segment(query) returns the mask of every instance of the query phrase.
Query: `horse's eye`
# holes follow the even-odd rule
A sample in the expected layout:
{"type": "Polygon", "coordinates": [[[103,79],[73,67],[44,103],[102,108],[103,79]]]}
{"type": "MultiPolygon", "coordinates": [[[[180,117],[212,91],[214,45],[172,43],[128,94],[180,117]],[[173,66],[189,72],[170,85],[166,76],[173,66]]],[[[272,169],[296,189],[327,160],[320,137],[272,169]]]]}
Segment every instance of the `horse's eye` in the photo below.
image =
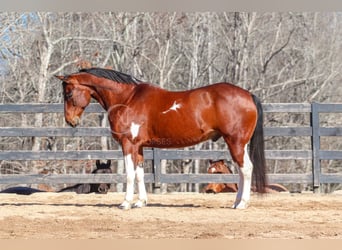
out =
{"type": "Polygon", "coordinates": [[[73,94],[72,91],[68,93],[65,93],[65,99],[67,100],[71,98],[73,94]]]}

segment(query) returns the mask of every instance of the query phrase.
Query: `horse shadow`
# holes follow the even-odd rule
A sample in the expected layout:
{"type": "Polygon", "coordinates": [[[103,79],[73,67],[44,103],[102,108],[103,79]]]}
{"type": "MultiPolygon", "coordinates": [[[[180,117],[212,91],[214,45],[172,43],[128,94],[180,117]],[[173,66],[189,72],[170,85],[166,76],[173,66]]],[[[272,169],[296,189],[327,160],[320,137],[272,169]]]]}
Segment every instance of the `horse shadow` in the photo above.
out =
{"type": "MultiPolygon", "coordinates": [[[[51,203],[29,202],[17,202],[9,203],[11,202],[6,202],[4,203],[0,203],[0,207],[5,206],[14,206],[18,207],[31,206],[44,206],[49,205],[47,206],[66,207],[82,207],[113,208],[119,208],[120,204],[121,203],[108,204],[98,203],[94,204],[82,203],[51,203]]],[[[204,206],[192,204],[172,204],[152,203],[147,204],[147,208],[151,207],[152,208],[197,208],[206,207],[204,206]]]]}

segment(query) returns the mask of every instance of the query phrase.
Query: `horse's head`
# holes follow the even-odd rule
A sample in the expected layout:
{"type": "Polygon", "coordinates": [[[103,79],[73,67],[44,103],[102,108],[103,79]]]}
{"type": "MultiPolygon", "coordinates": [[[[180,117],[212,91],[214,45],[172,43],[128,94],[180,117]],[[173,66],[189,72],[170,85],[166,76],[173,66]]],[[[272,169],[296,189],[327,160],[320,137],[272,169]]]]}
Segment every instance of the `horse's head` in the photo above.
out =
{"type": "Polygon", "coordinates": [[[130,96],[133,90],[140,81],[129,75],[119,72],[113,70],[97,68],[92,68],[88,69],[82,69],[77,73],[65,76],[55,76],[63,82],[64,103],[65,119],[67,123],[74,127],[78,125],[80,121],[80,118],[85,108],[90,102],[91,98],[96,99],[104,109],[108,110],[109,107],[112,107],[122,103],[130,96]]]}
{"type": "MultiPolygon", "coordinates": [[[[96,160],[96,167],[97,167],[93,172],[93,173],[100,174],[111,174],[112,172],[111,167],[110,169],[111,161],[109,160],[108,159],[106,163],[103,163],[98,160],[96,160]]],[[[106,194],[110,188],[110,183],[99,183],[101,184],[97,184],[94,191],[102,194],[106,194]]]]}
{"type": "Polygon", "coordinates": [[[66,122],[73,127],[77,126],[80,122],[80,118],[85,108],[90,102],[92,93],[92,89],[87,86],[79,84],[76,76],[69,75],[71,76],[55,76],[59,79],[63,81],[64,108],[64,113],[66,122]]]}
{"type": "Polygon", "coordinates": [[[229,168],[225,163],[224,160],[220,160],[214,161],[210,160],[209,163],[210,163],[210,167],[208,169],[208,173],[214,173],[221,174],[232,173],[232,172],[229,168]]]}
{"type": "MultiPolygon", "coordinates": [[[[107,161],[108,162],[104,163],[99,160],[96,160],[96,169],[97,171],[101,169],[106,170],[110,169],[109,170],[111,171],[110,167],[111,165],[111,160],[107,160],[107,161]]],[[[103,172],[101,173],[105,173],[107,172],[103,172]]],[[[109,173],[111,173],[110,171],[109,173]]]]}

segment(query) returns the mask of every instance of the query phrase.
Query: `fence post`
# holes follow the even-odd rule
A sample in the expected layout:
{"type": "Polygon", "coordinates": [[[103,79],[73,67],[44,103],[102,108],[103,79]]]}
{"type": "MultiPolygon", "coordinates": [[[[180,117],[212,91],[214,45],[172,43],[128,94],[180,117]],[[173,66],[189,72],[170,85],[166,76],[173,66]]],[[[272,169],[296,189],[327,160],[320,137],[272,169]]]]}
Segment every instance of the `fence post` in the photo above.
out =
{"type": "Polygon", "coordinates": [[[161,162],[160,153],[160,149],[156,148],[154,148],[152,149],[153,153],[153,169],[154,181],[152,185],[153,190],[154,191],[152,192],[157,194],[161,192],[161,181],[160,183],[161,177],[161,162]]]}
{"type": "Polygon", "coordinates": [[[313,192],[315,193],[319,193],[320,191],[320,178],[321,170],[319,154],[320,148],[320,138],[319,129],[320,125],[319,118],[319,103],[312,103],[311,106],[311,119],[312,135],[311,140],[312,138],[312,163],[313,185],[313,192]]]}

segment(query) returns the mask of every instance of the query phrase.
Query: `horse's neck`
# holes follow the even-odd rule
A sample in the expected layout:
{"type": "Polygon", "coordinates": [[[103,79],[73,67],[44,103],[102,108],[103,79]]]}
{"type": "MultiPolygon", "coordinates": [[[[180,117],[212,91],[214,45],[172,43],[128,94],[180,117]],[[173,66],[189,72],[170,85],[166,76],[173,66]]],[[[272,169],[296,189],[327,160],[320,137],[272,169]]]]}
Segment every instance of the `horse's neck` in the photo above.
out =
{"type": "Polygon", "coordinates": [[[135,85],[131,84],[116,83],[111,89],[107,88],[96,88],[96,92],[93,96],[102,106],[103,108],[107,110],[114,105],[123,104],[125,104],[132,94],[135,87],[135,85]]]}

